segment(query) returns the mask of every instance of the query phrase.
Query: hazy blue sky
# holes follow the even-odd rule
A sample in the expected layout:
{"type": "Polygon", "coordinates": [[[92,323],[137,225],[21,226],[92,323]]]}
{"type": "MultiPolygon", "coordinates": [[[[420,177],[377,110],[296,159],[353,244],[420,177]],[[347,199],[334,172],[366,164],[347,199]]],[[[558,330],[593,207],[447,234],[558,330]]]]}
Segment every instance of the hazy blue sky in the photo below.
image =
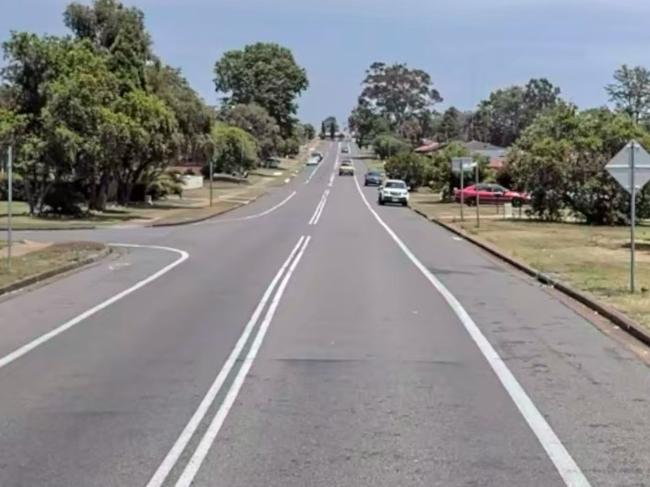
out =
{"type": "MultiPolygon", "coordinates": [[[[607,103],[603,86],[610,81],[612,72],[622,63],[650,65],[650,0],[321,0],[129,0],[145,12],[147,26],[153,37],[156,51],[170,64],[181,68],[194,87],[213,105],[217,101],[212,82],[212,68],[215,60],[225,51],[256,41],[275,41],[292,49],[298,61],[308,72],[311,86],[300,101],[300,117],[316,123],[331,113],[344,120],[355,103],[366,68],[373,61],[404,62],[429,72],[445,100],[440,109],[452,104],[468,110],[495,88],[524,82],[531,77],[546,77],[561,87],[565,97],[583,107],[607,103]]],[[[61,14],[68,0],[0,0],[0,39],[6,39],[10,30],[28,30],[40,33],[64,33],[61,14]]]]}

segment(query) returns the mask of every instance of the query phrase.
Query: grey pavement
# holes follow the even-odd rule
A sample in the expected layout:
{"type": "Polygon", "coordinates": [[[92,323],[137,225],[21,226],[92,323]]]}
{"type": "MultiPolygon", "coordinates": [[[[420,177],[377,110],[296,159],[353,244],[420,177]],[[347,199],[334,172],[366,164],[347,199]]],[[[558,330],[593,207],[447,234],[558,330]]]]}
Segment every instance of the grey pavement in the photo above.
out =
{"type": "MultiPolygon", "coordinates": [[[[312,169],[252,204],[216,219],[185,227],[58,232],[46,234],[48,240],[84,239],[170,247],[190,253],[187,261],[0,369],[0,486],[145,486],[170,451],[228,358],[270,282],[301,236],[311,236],[310,244],[288,280],[263,342],[233,406],[228,410],[226,393],[235,392],[242,354],[163,485],[176,484],[216,413],[228,412],[193,481],[198,486],[560,486],[565,484],[550,458],[454,312],[372,216],[361,199],[353,178],[336,176],[329,187],[338,145],[332,143],[319,171],[310,179],[312,169]],[[309,225],[325,190],[330,191],[317,224],[309,225]],[[271,213],[251,219],[285,200],[295,190],[297,195],[271,213]]],[[[623,343],[609,337],[550,292],[405,208],[376,206],[376,189],[363,189],[377,213],[464,306],[593,486],[650,486],[650,377],[647,366],[623,343]]],[[[158,249],[133,248],[48,285],[0,300],[0,358],[135,284],[178,258],[175,253],[158,249]]],[[[243,352],[256,349],[253,340],[261,328],[259,321],[243,352]]],[[[25,232],[25,238],[44,238],[25,232]]]]}

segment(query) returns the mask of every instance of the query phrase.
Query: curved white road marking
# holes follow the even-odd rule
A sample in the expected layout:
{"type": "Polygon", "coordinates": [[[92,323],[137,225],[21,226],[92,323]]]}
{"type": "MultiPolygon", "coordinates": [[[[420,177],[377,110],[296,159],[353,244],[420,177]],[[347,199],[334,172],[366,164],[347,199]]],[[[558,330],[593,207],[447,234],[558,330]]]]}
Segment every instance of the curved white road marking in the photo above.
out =
{"type": "Polygon", "coordinates": [[[194,479],[217,437],[220,430],[242,387],[249,371],[261,347],[269,326],[273,319],[275,313],[286,288],[312,237],[308,236],[305,240],[300,251],[293,261],[278,288],[257,333],[249,351],[244,360],[225,398],[204,434],[193,454],[175,485],[177,487],[190,487],[194,479]]]}
{"type": "Polygon", "coordinates": [[[329,189],[326,189],[323,194],[316,208],[314,213],[308,223],[310,225],[316,225],[318,222],[322,214],[328,198],[330,191],[329,189]]]}
{"type": "Polygon", "coordinates": [[[159,278],[173,269],[189,258],[189,254],[185,251],[169,247],[145,245],[111,243],[110,246],[118,247],[139,248],[172,252],[178,254],[179,258],[148,277],[138,282],[132,286],[117,294],[66,322],[54,329],[44,334],[6,355],[0,358],[0,369],[6,366],[73,327],[95,314],[150,283],[159,278]]]}
{"type": "Polygon", "coordinates": [[[359,184],[358,180],[355,176],[356,187],[367,208],[402,251],[441,295],[459,319],[493,370],[503,386],[537,438],[564,481],[565,485],[569,487],[590,487],[589,482],[581,470],[543,416],[509,369],[505,363],[458,300],[433,273],[428,270],[397,235],[382,219],[369,203],[359,184]]]}
{"type": "Polygon", "coordinates": [[[213,383],[199,405],[197,409],[164,459],[145,487],[158,487],[162,486],[205,416],[221,389],[226,379],[237,362],[241,353],[273,292],[288,267],[303,244],[306,237],[302,236],[276,274],[264,293],[231,353],[224,364],[213,383]]]}
{"type": "Polygon", "coordinates": [[[294,191],[292,193],[279,203],[270,208],[259,213],[247,216],[227,219],[220,219],[216,218],[191,224],[191,226],[201,226],[218,224],[244,221],[256,219],[267,215],[275,211],[290,201],[298,192],[294,191]]]}

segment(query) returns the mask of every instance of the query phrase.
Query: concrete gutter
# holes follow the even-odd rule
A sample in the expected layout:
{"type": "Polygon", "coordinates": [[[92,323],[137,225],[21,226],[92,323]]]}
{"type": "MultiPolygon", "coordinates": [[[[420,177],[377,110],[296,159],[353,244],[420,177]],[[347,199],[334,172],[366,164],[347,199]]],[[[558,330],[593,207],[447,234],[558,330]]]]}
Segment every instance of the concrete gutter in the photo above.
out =
{"type": "Polygon", "coordinates": [[[64,265],[20,280],[1,287],[0,288],[0,296],[20,289],[52,278],[76,270],[94,263],[108,256],[113,250],[107,246],[96,254],[80,261],[64,265]]]}
{"type": "Polygon", "coordinates": [[[497,247],[473,237],[463,230],[455,227],[435,218],[430,217],[416,208],[412,208],[417,214],[459,236],[494,256],[536,279],[542,284],[550,286],[584,305],[610,321],[645,344],[650,346],[650,332],[646,331],[643,327],[622,313],[600,302],[593,296],[588,293],[574,289],[570,286],[547,275],[505,254],[497,247]]]}

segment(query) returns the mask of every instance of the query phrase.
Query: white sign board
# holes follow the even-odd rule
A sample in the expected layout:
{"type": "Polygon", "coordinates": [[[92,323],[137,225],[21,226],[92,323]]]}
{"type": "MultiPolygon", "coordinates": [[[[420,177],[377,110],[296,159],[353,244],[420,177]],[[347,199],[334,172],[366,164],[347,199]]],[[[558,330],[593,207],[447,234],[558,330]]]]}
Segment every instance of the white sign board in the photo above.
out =
{"type": "Polygon", "coordinates": [[[457,157],[452,159],[452,172],[457,173],[461,173],[461,167],[463,172],[471,171],[476,166],[476,162],[470,157],[457,157]]]}
{"type": "Polygon", "coordinates": [[[650,155],[641,145],[634,141],[631,141],[620,151],[612,158],[605,168],[614,179],[625,189],[631,193],[630,183],[631,165],[631,153],[634,149],[634,185],[636,190],[640,190],[644,186],[650,181],[650,155]]]}

